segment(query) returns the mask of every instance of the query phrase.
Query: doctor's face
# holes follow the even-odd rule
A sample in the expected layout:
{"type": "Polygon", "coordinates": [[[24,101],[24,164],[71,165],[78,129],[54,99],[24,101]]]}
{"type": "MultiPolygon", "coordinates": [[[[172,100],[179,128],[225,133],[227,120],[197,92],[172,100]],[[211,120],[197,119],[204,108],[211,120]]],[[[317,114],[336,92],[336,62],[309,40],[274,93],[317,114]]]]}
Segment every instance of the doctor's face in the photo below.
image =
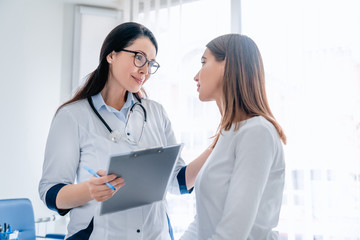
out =
{"type": "Polygon", "coordinates": [[[109,74],[108,83],[113,86],[122,88],[124,90],[135,93],[139,91],[141,87],[144,83],[150,76],[149,62],[147,62],[141,67],[136,66],[135,64],[139,65],[139,59],[143,60],[154,61],[156,56],[156,49],[152,42],[146,37],[141,37],[136,39],[133,43],[122,50],[118,52],[114,52],[114,51],[107,56],[107,60],[109,64],[109,74]]]}
{"type": "Polygon", "coordinates": [[[200,70],[193,79],[197,82],[197,90],[199,93],[199,99],[202,101],[210,101],[214,100],[220,102],[222,95],[223,78],[225,66],[225,61],[216,61],[214,56],[209,49],[206,49],[201,59],[202,66],[200,70]]]}

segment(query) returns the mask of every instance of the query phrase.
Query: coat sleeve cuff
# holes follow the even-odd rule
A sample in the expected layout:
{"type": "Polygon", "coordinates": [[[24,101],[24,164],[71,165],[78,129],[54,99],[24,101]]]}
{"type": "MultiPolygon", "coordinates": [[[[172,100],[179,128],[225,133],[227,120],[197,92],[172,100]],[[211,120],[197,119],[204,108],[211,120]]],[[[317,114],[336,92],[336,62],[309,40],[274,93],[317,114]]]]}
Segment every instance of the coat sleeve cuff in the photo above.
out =
{"type": "Polygon", "coordinates": [[[62,187],[66,186],[66,184],[64,184],[60,183],[60,184],[55,185],[48,190],[46,194],[46,204],[48,208],[59,213],[59,215],[63,216],[67,214],[71,209],[58,209],[56,205],[56,198],[58,194],[58,193],[62,187]]]}
{"type": "Polygon", "coordinates": [[[185,176],[186,168],[188,166],[183,166],[185,167],[182,167],[177,176],[178,183],[179,185],[180,193],[183,194],[187,194],[192,192],[193,190],[193,188],[192,187],[189,191],[187,188],[186,184],[186,180],[185,176]]]}

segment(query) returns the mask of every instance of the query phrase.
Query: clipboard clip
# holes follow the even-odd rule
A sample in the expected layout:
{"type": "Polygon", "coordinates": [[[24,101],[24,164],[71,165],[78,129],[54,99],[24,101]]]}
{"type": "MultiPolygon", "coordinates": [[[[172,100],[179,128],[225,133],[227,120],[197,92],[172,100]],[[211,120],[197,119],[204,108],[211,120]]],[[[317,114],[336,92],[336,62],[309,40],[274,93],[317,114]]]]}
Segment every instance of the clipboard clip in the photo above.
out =
{"type": "Polygon", "coordinates": [[[141,154],[139,153],[144,151],[144,150],[148,152],[157,153],[162,153],[164,151],[162,146],[157,146],[155,147],[145,148],[133,151],[131,155],[131,157],[137,157],[141,154]]]}

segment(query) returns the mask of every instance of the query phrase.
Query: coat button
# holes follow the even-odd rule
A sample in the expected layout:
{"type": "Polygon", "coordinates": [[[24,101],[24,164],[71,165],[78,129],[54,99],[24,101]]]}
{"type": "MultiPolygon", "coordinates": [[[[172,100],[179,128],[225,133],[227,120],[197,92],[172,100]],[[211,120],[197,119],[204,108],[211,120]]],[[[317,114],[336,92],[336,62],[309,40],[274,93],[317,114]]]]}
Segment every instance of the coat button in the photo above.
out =
{"type": "Polygon", "coordinates": [[[137,229],[137,233],[140,233],[140,229],[137,229]]]}

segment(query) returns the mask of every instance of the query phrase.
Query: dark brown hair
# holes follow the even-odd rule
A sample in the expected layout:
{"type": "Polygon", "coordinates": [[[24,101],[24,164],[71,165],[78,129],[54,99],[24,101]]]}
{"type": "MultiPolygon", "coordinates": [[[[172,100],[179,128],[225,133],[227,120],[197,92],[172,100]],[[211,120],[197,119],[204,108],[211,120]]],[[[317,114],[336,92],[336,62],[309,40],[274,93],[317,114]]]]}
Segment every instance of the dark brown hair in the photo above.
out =
{"type": "Polygon", "coordinates": [[[223,79],[223,92],[222,115],[221,121],[219,125],[214,144],[215,145],[222,130],[229,130],[234,122],[236,124],[235,129],[239,129],[239,122],[253,116],[262,116],[273,124],[277,131],[283,143],[286,144],[286,137],[281,127],[274,117],[270,109],[266,95],[265,84],[265,76],[262,58],[258,48],[254,41],[245,35],[235,34],[226,34],[218,37],[209,42],[206,46],[214,56],[217,61],[226,61],[223,79]]]}

